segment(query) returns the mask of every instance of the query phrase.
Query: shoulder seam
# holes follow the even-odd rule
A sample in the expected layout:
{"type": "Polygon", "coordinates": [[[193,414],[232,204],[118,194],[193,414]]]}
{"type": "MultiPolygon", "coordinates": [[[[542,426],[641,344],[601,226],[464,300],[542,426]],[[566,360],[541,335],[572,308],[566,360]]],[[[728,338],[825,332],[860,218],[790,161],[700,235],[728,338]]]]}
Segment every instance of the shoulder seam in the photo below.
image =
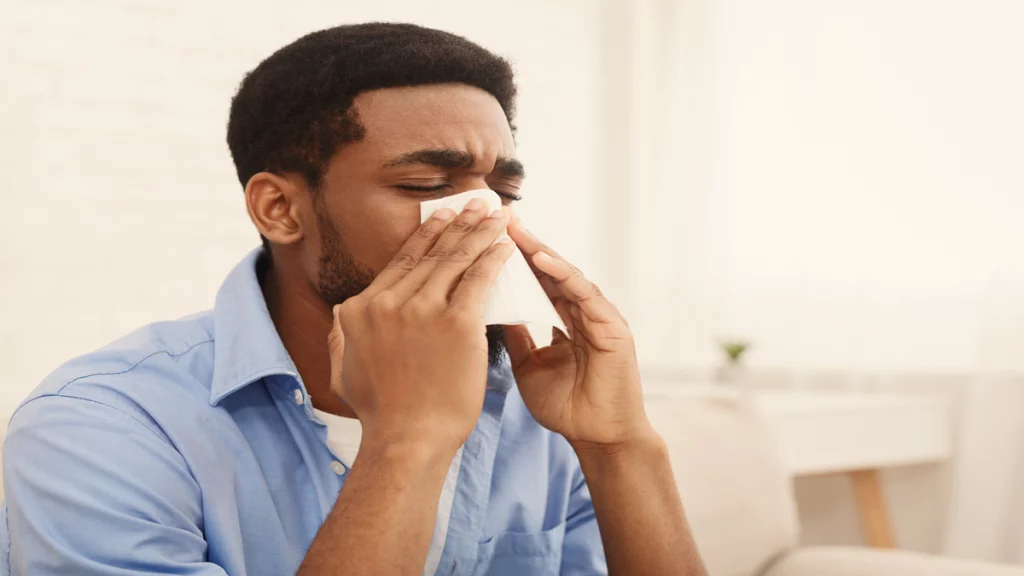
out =
{"type": "Polygon", "coordinates": [[[215,340],[211,338],[195,343],[179,353],[174,353],[164,350],[153,352],[143,357],[127,368],[121,371],[101,373],[92,373],[76,377],[61,385],[53,395],[62,395],[63,390],[68,386],[80,380],[97,376],[114,376],[128,373],[153,356],[164,354],[171,358],[176,358],[188,353],[193,349],[204,344],[210,343],[215,340]]]}
{"type": "Polygon", "coordinates": [[[11,420],[19,412],[21,408],[37,400],[47,398],[57,398],[78,400],[95,404],[111,409],[131,419],[143,427],[166,443],[168,442],[162,438],[160,433],[157,432],[144,422],[130,413],[115,406],[89,398],[74,396],[69,394],[51,393],[34,397],[23,403],[12,415],[11,420]]]}
{"type": "Polygon", "coordinates": [[[112,405],[92,399],[66,394],[53,393],[42,395],[32,398],[19,406],[11,417],[11,422],[20,409],[23,407],[39,399],[48,398],[70,399],[82,401],[95,404],[110,409],[127,417],[138,424],[156,437],[162,443],[166,445],[178,455],[181,459],[190,476],[197,486],[199,485],[191,466],[184,456],[171,441],[167,438],[165,434],[158,432],[141,420],[128,412],[112,405]]]}

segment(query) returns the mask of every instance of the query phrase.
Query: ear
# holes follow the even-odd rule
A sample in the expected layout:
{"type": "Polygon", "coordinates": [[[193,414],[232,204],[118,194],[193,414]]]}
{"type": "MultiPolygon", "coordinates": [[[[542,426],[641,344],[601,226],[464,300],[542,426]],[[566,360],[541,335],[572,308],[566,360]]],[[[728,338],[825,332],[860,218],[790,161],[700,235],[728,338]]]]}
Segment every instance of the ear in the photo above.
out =
{"type": "Polygon", "coordinates": [[[273,243],[284,245],[292,244],[302,239],[304,232],[300,208],[300,191],[296,183],[289,179],[269,172],[259,172],[250,178],[245,189],[245,195],[248,212],[251,220],[261,234],[273,243]]]}

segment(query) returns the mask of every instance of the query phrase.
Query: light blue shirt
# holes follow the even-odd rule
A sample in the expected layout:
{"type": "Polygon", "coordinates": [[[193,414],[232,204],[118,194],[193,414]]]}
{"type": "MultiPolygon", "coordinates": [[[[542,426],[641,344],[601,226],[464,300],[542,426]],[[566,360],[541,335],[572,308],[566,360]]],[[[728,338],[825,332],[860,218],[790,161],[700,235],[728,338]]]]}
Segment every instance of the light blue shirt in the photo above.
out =
{"type": "MultiPolygon", "coordinates": [[[[3,574],[40,576],[148,574],[278,576],[295,573],[318,530],[334,504],[347,472],[326,444],[326,428],[313,414],[310,398],[270,319],[256,275],[257,249],[233,270],[218,293],[214,310],[176,321],[152,324],[96,352],[69,362],[50,375],[18,409],[10,421],[3,454],[5,499],[0,526],[0,562],[3,574]]],[[[437,575],[484,575],[605,574],[607,570],[591,499],[577,460],[565,439],[540,427],[526,410],[507,364],[490,370],[483,412],[464,448],[446,540],[437,575]]]]}

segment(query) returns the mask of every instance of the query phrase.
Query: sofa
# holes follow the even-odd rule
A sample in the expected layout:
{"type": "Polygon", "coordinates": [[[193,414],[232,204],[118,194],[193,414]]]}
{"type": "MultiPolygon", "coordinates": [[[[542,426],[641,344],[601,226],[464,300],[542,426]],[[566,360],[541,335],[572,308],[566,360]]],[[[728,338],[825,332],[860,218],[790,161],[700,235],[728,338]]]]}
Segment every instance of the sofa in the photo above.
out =
{"type": "Polygon", "coordinates": [[[697,389],[669,395],[648,394],[646,403],[649,417],[668,444],[676,478],[694,535],[710,575],[719,576],[1024,576],[1024,567],[997,565],[900,551],[850,547],[800,547],[799,526],[791,479],[783,467],[769,421],[744,394],[728,389],[697,389]]]}

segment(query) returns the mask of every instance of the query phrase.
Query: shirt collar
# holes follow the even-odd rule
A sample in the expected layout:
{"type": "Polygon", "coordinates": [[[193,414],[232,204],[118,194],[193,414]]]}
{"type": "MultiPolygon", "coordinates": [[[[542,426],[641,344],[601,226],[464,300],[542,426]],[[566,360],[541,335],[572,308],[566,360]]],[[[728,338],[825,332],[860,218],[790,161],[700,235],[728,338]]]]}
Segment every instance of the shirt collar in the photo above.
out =
{"type": "Polygon", "coordinates": [[[263,253],[262,248],[258,248],[245,257],[230,273],[217,293],[213,315],[214,321],[214,367],[211,387],[210,404],[215,405],[228,395],[266,376],[282,374],[299,380],[298,371],[281,341],[267,308],[257,275],[257,265],[263,253]]]}
{"type": "Polygon", "coordinates": [[[515,383],[514,377],[511,368],[511,363],[506,351],[502,356],[502,360],[498,365],[489,367],[488,371],[487,386],[487,390],[494,391],[503,394],[507,393],[508,391],[515,383]]]}
{"type": "MultiPolygon", "coordinates": [[[[217,294],[214,309],[214,367],[209,404],[215,405],[227,396],[262,378],[273,375],[287,375],[302,383],[297,369],[280,339],[267,307],[257,275],[257,266],[263,254],[262,248],[258,248],[245,257],[229,274],[217,294]]],[[[504,394],[515,383],[507,353],[501,363],[488,369],[487,389],[504,394]]]]}

